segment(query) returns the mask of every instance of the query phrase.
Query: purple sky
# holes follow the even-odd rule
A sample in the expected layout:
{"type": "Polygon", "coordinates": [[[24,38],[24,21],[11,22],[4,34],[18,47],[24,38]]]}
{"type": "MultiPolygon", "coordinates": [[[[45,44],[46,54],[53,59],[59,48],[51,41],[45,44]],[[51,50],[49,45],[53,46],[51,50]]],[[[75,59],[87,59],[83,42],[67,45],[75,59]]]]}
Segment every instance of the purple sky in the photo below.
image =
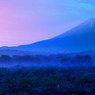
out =
{"type": "Polygon", "coordinates": [[[63,33],[69,29],[79,24],[85,20],[87,19],[95,16],[95,1],[93,0],[0,0],[0,46],[14,46],[26,44],[34,43],[34,42],[42,40],[51,38],[62,33],[63,33]]]}

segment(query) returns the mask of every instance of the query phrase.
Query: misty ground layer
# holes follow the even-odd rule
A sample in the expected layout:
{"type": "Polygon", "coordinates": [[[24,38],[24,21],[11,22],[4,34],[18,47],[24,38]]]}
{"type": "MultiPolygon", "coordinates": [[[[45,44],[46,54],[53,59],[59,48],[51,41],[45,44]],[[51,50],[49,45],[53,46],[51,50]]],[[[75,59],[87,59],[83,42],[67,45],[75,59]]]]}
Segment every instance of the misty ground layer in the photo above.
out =
{"type": "Polygon", "coordinates": [[[0,67],[3,67],[1,68],[0,69],[0,95],[87,95],[92,94],[90,95],[95,95],[95,86],[94,88],[95,82],[95,78],[94,80],[95,74],[95,66],[93,57],[89,55],[73,55],[75,56],[67,55],[68,56],[61,54],[63,55],[57,54],[59,55],[47,55],[49,56],[43,55],[35,55],[15,56],[16,55],[12,56],[4,55],[0,56],[0,67]],[[4,68],[5,67],[7,68],[4,68]]]}
{"type": "Polygon", "coordinates": [[[0,68],[0,95],[95,95],[95,67],[91,67],[85,66],[87,67],[67,68],[69,69],[63,68],[59,69],[54,67],[42,68],[23,68],[15,70],[3,68],[0,68]]]}
{"type": "Polygon", "coordinates": [[[55,55],[46,55],[48,56],[44,55],[32,55],[16,56],[16,55],[9,57],[11,56],[5,55],[0,56],[0,67],[4,67],[14,69],[14,70],[19,69],[23,67],[31,68],[32,67],[41,68],[54,67],[58,68],[62,69],[60,68],[76,67],[76,68],[82,66],[88,66],[90,67],[95,66],[95,64],[94,57],[93,57],[89,55],[68,55],[59,54],[55,55]]]}

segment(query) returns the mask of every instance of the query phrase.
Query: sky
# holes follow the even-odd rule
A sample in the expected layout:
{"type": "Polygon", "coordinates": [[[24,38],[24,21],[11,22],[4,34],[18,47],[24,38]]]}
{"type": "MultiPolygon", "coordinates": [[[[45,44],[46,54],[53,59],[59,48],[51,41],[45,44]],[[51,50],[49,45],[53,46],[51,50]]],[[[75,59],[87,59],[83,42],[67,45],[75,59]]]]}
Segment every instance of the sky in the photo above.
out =
{"type": "Polygon", "coordinates": [[[0,46],[15,46],[29,44],[39,41],[47,39],[49,39],[65,32],[73,27],[74,27],[81,23],[87,19],[95,17],[95,0],[0,0],[0,46]]]}

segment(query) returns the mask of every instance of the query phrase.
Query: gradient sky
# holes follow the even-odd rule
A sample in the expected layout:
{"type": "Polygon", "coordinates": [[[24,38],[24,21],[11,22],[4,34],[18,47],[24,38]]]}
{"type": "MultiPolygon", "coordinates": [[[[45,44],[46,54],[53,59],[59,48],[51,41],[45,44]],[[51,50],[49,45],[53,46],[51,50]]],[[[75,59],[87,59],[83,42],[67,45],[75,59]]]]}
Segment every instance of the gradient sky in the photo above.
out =
{"type": "Polygon", "coordinates": [[[34,42],[42,40],[51,38],[62,33],[75,26],[87,19],[90,18],[95,17],[95,0],[0,0],[0,46],[14,46],[26,44],[34,43],[34,42]]]}

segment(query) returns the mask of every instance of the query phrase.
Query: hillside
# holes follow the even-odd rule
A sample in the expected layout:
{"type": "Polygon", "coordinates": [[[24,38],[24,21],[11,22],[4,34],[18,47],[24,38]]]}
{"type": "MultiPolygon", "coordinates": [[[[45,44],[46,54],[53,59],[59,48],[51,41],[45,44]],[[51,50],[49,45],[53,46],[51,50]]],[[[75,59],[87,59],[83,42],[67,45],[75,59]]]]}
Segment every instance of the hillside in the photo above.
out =
{"type": "Polygon", "coordinates": [[[58,36],[51,39],[38,42],[37,42],[33,44],[26,45],[22,45],[17,47],[3,47],[0,49],[7,49],[5,48],[10,49],[20,50],[29,51],[45,52],[58,53],[71,53],[84,51],[95,50],[95,19],[93,18],[91,19],[89,19],[83,23],[79,25],[64,33],[58,36]]]}

